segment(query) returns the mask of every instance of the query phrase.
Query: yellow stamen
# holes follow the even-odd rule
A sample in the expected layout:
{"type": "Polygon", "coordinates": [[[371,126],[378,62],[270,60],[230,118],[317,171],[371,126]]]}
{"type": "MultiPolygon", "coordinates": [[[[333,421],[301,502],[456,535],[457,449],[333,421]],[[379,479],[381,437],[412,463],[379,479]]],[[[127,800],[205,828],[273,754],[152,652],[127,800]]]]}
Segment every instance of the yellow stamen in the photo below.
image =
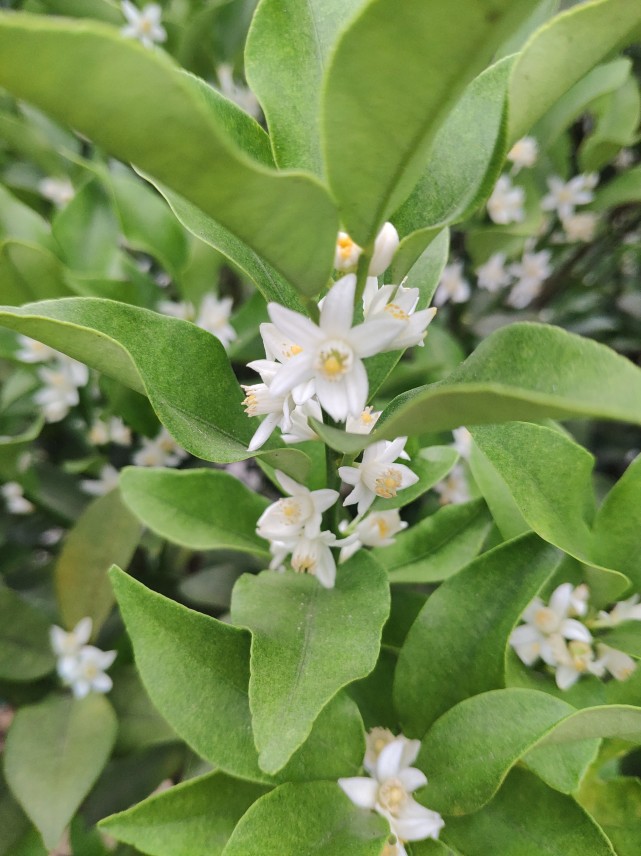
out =
{"type": "Polygon", "coordinates": [[[398,488],[401,486],[402,479],[401,474],[397,469],[390,468],[377,478],[375,484],[375,491],[377,495],[383,498],[392,498],[396,496],[398,488]]]}

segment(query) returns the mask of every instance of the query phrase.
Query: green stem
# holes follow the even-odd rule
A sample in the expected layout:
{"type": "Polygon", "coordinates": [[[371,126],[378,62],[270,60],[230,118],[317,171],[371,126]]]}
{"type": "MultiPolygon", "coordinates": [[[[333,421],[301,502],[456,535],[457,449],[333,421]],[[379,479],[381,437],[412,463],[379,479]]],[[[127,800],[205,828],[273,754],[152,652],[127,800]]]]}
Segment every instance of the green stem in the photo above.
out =
{"type": "Polygon", "coordinates": [[[360,257],[357,269],[357,278],[355,294],[355,308],[359,306],[362,300],[365,287],[368,275],[368,270],[371,257],[371,248],[368,248],[368,250],[364,250],[360,257]]]}

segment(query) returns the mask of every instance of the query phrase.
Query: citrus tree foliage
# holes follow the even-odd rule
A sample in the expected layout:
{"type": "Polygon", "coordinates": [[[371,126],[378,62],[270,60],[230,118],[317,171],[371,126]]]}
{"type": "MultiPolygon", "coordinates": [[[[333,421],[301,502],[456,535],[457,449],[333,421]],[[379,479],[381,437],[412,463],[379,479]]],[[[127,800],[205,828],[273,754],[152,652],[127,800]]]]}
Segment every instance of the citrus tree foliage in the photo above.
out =
{"type": "Polygon", "coordinates": [[[640,169],[639,0],[586,0],[562,11],[551,0],[209,0],[142,5],[108,0],[28,0],[0,13],[0,465],[4,508],[0,533],[0,856],[58,853],[169,856],[429,856],[637,855],[641,848],[641,669],[641,369],[639,365],[640,169]]]}

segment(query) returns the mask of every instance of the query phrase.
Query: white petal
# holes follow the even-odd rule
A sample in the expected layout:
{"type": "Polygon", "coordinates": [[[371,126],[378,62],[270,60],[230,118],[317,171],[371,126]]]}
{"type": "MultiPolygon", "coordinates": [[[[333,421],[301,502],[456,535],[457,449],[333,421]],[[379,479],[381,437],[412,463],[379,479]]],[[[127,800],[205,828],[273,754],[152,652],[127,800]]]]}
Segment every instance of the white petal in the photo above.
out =
{"type": "Polygon", "coordinates": [[[78,645],[85,645],[90,640],[92,629],[92,621],[91,617],[85,617],[78,622],[73,631],[73,633],[76,638],[78,645]]]}
{"type": "Polygon", "coordinates": [[[347,484],[356,485],[360,482],[361,478],[360,469],[356,467],[348,466],[342,466],[337,469],[341,480],[347,484]]]}
{"type": "Polygon", "coordinates": [[[298,385],[306,382],[313,374],[313,358],[310,354],[303,352],[293,357],[279,369],[270,385],[270,393],[275,396],[284,395],[290,392],[298,385]]]}
{"type": "Polygon", "coordinates": [[[421,806],[412,800],[414,807],[393,819],[392,826],[394,833],[404,841],[419,841],[428,838],[437,839],[444,824],[442,817],[438,813],[421,806]]]}
{"type": "Polygon", "coordinates": [[[397,776],[400,771],[404,747],[404,738],[398,738],[387,744],[381,751],[378,758],[376,768],[376,778],[381,782],[397,776]]]}
{"type": "Polygon", "coordinates": [[[280,414],[273,413],[266,416],[255,432],[250,441],[248,447],[248,451],[252,452],[257,450],[262,447],[269,438],[278,425],[280,414]]]}
{"type": "Polygon", "coordinates": [[[331,507],[339,499],[339,492],[331,489],[322,489],[311,492],[311,498],[317,511],[322,513],[331,507]]]}
{"type": "Polygon", "coordinates": [[[424,787],[427,783],[427,778],[423,772],[416,768],[412,767],[408,767],[399,771],[398,778],[409,794],[419,788],[424,787]]]}
{"type": "Polygon", "coordinates": [[[573,590],[572,583],[564,583],[557,587],[551,595],[549,599],[549,606],[555,613],[561,617],[565,617],[570,607],[573,590]]]}
{"type": "Polygon", "coordinates": [[[289,309],[276,303],[269,303],[267,308],[271,320],[277,328],[294,342],[304,348],[308,348],[310,344],[317,344],[325,338],[323,332],[308,318],[302,314],[289,309]]]}
{"type": "Polygon", "coordinates": [[[275,473],[277,480],[284,491],[291,496],[301,495],[299,494],[309,495],[309,490],[281,471],[276,469],[275,473]]]}
{"type": "Polygon", "coordinates": [[[367,373],[363,364],[359,359],[355,359],[351,372],[345,376],[344,381],[349,409],[349,415],[355,418],[361,415],[366,406],[369,390],[367,373]]]}
{"type": "Polygon", "coordinates": [[[108,675],[102,673],[93,678],[91,686],[94,691],[100,693],[107,693],[111,690],[113,685],[112,680],[108,675]]]}
{"type": "Polygon", "coordinates": [[[367,809],[374,809],[376,802],[378,790],[378,783],[375,779],[363,777],[354,777],[352,778],[339,778],[338,783],[341,788],[353,803],[359,807],[367,809]]]}
{"type": "Polygon", "coordinates": [[[366,358],[388,350],[394,340],[404,329],[404,322],[390,317],[388,318],[372,318],[354,327],[349,333],[349,343],[359,357],[366,358]]]}
{"type": "Polygon", "coordinates": [[[51,646],[55,654],[61,656],[66,653],[66,644],[67,634],[63,629],[56,625],[51,625],[49,633],[51,646]]]}
{"type": "MultiPolygon", "coordinates": [[[[421,740],[411,740],[406,738],[401,760],[401,767],[409,767],[416,761],[421,747],[421,740]]],[[[385,514],[389,514],[391,512],[385,512],[385,514]]]]}
{"type": "Polygon", "coordinates": [[[344,422],[349,414],[349,409],[347,392],[347,388],[345,382],[345,378],[337,381],[330,381],[322,377],[316,377],[316,388],[317,396],[323,409],[337,422],[344,422]]]}
{"type": "Polygon", "coordinates": [[[330,338],[342,338],[351,328],[353,316],[354,297],[356,284],[356,278],[354,274],[348,274],[333,285],[324,299],[320,315],[320,326],[324,334],[330,338]]]}
{"type": "Polygon", "coordinates": [[[576,683],[579,677],[580,673],[572,667],[567,665],[561,665],[557,667],[555,677],[556,683],[559,689],[563,690],[567,690],[576,683]]]}
{"type": "Polygon", "coordinates": [[[561,624],[559,629],[561,634],[565,639],[579,641],[588,643],[592,641],[592,636],[588,628],[579,621],[574,619],[565,619],[561,624]]]}

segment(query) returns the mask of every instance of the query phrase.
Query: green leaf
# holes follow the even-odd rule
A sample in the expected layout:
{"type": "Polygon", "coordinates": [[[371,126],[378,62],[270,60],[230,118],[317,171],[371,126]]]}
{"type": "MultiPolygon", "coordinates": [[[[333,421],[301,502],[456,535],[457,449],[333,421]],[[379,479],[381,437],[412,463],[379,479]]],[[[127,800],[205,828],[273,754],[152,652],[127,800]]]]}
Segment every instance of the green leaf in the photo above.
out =
{"type": "Polygon", "coordinates": [[[330,269],[338,225],[334,206],[324,188],[312,177],[302,173],[278,174],[251,158],[257,151],[255,144],[249,155],[237,147],[239,138],[250,139],[250,118],[216,94],[208,93],[195,81],[181,72],[163,52],[146,50],[132,40],[122,39],[116,30],[94,22],[77,22],[23,14],[3,15],[0,25],[0,84],[16,96],[32,103],[80,131],[116,157],[131,162],[189,200],[250,246],[303,293],[313,295],[325,285],[330,269]],[[34,73],[33,57],[38,55],[38,67],[47,73],[34,73]],[[92,69],[92,74],[80,74],[77,69],[92,69]]]}
{"type": "Polygon", "coordinates": [[[622,623],[610,631],[597,637],[597,641],[602,641],[611,647],[624,652],[637,659],[641,659],[641,626],[637,620],[630,620],[622,623]]]}
{"type": "Polygon", "coordinates": [[[224,851],[224,856],[299,856],[323,852],[323,856],[379,856],[389,835],[389,829],[385,821],[376,814],[355,807],[335,782],[315,782],[303,784],[284,784],[257,801],[240,820],[224,851]]]}
{"type": "Polygon", "coordinates": [[[115,667],[112,675],[114,684],[110,696],[110,700],[118,717],[118,734],[115,748],[116,754],[128,754],[150,746],[177,741],[176,734],[153,706],[134,666],[115,667]]]}
{"type": "Polygon", "coordinates": [[[237,823],[253,803],[268,791],[266,787],[252,783],[239,781],[216,772],[180,784],[158,795],[153,796],[125,811],[110,817],[100,823],[100,827],[118,840],[123,841],[153,856],[220,856],[237,823]]]}
{"type": "Polygon", "coordinates": [[[283,277],[277,270],[258,255],[252,248],[190,202],[178,194],[173,192],[150,176],[145,176],[165,198],[175,215],[182,225],[198,238],[221,253],[253,281],[267,301],[272,300],[302,313],[305,311],[298,293],[283,277]]]}
{"type": "Polygon", "coordinates": [[[533,535],[526,535],[483,554],[462,571],[442,584],[430,597],[410,629],[400,655],[396,672],[394,696],[405,734],[421,737],[441,714],[467,697],[505,686],[505,655],[509,636],[524,609],[556,569],[561,559],[560,553],[533,535]],[[425,658],[424,651],[430,651],[430,658],[425,658]]]}
{"type": "Polygon", "coordinates": [[[53,671],[55,667],[55,659],[52,652],[49,639],[49,621],[37,610],[4,585],[0,585],[0,679],[14,681],[32,681],[53,671]]]}
{"type": "Polygon", "coordinates": [[[617,176],[597,190],[595,194],[595,199],[591,206],[593,210],[601,212],[624,205],[638,202],[641,198],[641,164],[617,176]]]}
{"type": "MultiPolygon", "coordinates": [[[[548,788],[534,776],[523,770],[515,769],[510,774],[503,787],[489,805],[479,812],[460,818],[448,818],[441,836],[444,842],[466,856],[486,856],[493,853],[504,856],[614,856],[614,851],[600,828],[586,812],[572,799],[548,788]]],[[[416,856],[424,856],[420,845],[415,850],[416,856]]]]}
{"type": "Polygon", "coordinates": [[[327,77],[323,104],[326,164],[330,185],[338,201],[342,219],[353,238],[365,248],[372,242],[381,223],[402,203],[420,177],[436,132],[468,82],[485,67],[496,47],[530,11],[531,3],[524,0],[434,0],[427,5],[419,0],[371,0],[343,34],[333,54],[327,77]]]}
{"type": "Polygon", "coordinates": [[[57,599],[63,622],[70,630],[82,617],[90,616],[93,621],[94,638],[109,615],[114,599],[107,572],[113,563],[127,567],[139,542],[141,534],[141,525],[124,504],[118,490],[113,490],[91,502],[66,536],[54,570],[54,576],[57,599]]]}
{"type": "Polygon", "coordinates": [[[618,705],[587,708],[578,711],[562,700],[533,690],[515,688],[489,692],[466,699],[445,713],[432,727],[424,739],[417,764],[428,776],[429,786],[423,793],[431,808],[449,814],[467,814],[479,809],[491,799],[514,764],[535,747],[555,746],[559,754],[559,763],[566,744],[574,751],[582,744],[585,753],[584,764],[591,762],[595,753],[597,738],[614,737],[641,744],[641,708],[618,705]]]}
{"type": "Polygon", "coordinates": [[[372,554],[388,572],[390,583],[425,583],[438,582],[456,574],[477,556],[489,532],[492,522],[483,500],[476,500],[468,503],[446,506],[415,524],[397,536],[395,543],[388,547],[375,549],[372,554]]]}
{"type": "Polygon", "coordinates": [[[472,443],[469,464],[472,475],[492,514],[493,519],[504,539],[509,540],[530,531],[530,527],[523,517],[506,483],[490,460],[482,453],[476,444],[472,443]]]}
{"type": "Polygon", "coordinates": [[[0,245],[0,296],[3,302],[13,305],[20,305],[31,300],[46,299],[68,296],[73,294],[64,278],[65,270],[61,262],[48,250],[39,245],[15,240],[7,240],[0,245]]]}
{"type": "Polygon", "coordinates": [[[51,696],[39,704],[22,708],[17,713],[7,736],[4,767],[7,781],[12,791],[42,836],[46,847],[51,850],[58,844],[64,830],[99,775],[108,758],[116,736],[117,722],[111,706],[102,695],[92,694],[80,701],[67,695],[51,696]]]}
{"type": "Polygon", "coordinates": [[[586,780],[577,796],[578,801],[595,819],[607,835],[616,850],[617,856],[637,856],[641,847],[641,820],[638,807],[641,803],[641,781],[637,778],[620,777],[604,781],[595,776],[586,780]]]}
{"type": "Polygon", "coordinates": [[[30,824],[26,816],[9,791],[0,771],[0,829],[3,833],[0,837],[0,856],[11,856],[16,853],[16,847],[24,838],[30,828],[30,824]]]}
{"type": "Polygon", "coordinates": [[[195,550],[230,549],[265,557],[269,555],[268,543],[256,535],[256,521],[269,503],[266,499],[250,490],[236,478],[226,472],[210,469],[191,469],[183,471],[129,467],[122,472],[120,483],[123,499],[128,507],[145,525],[164,538],[195,550]]]}
{"type": "Polygon", "coordinates": [[[0,239],[11,238],[30,243],[40,244],[47,248],[52,248],[56,245],[52,240],[49,226],[43,218],[27,205],[11,194],[4,186],[0,184],[0,239]]]}
{"type": "MultiPolygon", "coordinates": [[[[224,462],[243,460],[252,456],[246,448],[257,423],[245,415],[242,406],[242,393],[223,347],[216,337],[188,322],[166,317],[151,311],[95,298],[70,298],[58,301],[47,301],[18,308],[0,309],[0,324],[38,339],[104,373],[148,397],[159,418],[185,450],[203,459],[224,462]]],[[[308,461],[303,453],[294,449],[282,449],[274,452],[260,451],[272,465],[285,471],[302,481],[305,477],[308,461]]]]}
{"type": "Polygon", "coordinates": [[[507,88],[513,58],[509,57],[492,66],[471,82],[437,134],[431,156],[426,169],[409,197],[394,216],[395,224],[404,238],[394,260],[393,270],[405,273],[406,257],[411,258],[419,241],[427,237],[436,224],[458,222],[472,212],[487,194],[498,177],[503,163],[506,146],[506,110],[507,88]]]}
{"type": "MultiPolygon", "coordinates": [[[[152,701],[175,731],[200,755],[230,775],[259,782],[272,781],[258,766],[258,756],[254,745],[248,696],[250,644],[249,633],[189,609],[152,592],[114,567],[111,575],[118,602],[134,648],[137,668],[152,701]]],[[[362,722],[354,703],[341,694],[323,711],[309,739],[280,775],[285,780],[303,780],[354,775],[360,766],[364,752],[362,722]]]]}
{"type": "Polygon", "coordinates": [[[308,736],[315,720],[330,699],[345,685],[368,674],[376,665],[383,626],[389,614],[390,602],[386,575],[381,567],[365,553],[360,553],[338,568],[335,589],[324,589],[313,576],[288,573],[283,576],[268,571],[256,576],[244,575],[237,583],[233,592],[231,614],[235,623],[248,627],[252,634],[251,654],[250,701],[253,729],[261,768],[270,774],[279,771],[308,736]]]}
{"type": "Polygon", "coordinates": [[[500,329],[488,336],[467,360],[444,381],[403,394],[389,405],[370,440],[451,429],[459,426],[543,418],[593,418],[612,419],[641,424],[641,371],[629,361],[604,346],[554,327],[519,322],[500,329]]]}
{"type": "MultiPolygon", "coordinates": [[[[477,427],[472,429],[476,445],[491,463],[507,486],[520,512],[531,528],[543,538],[583,562],[606,571],[630,577],[637,588],[641,585],[641,566],[638,555],[638,528],[640,519],[637,501],[641,496],[641,461],[630,467],[623,481],[612,490],[596,518],[592,473],[594,458],[587,451],[557,430],[527,423],[512,423],[502,426],[477,427]]],[[[620,594],[629,586],[625,578],[612,576],[612,585],[616,584],[620,594]]]]}
{"type": "Polygon", "coordinates": [[[512,143],[527,133],[558,99],[596,65],[601,62],[612,52],[634,38],[636,29],[641,22],[641,11],[636,0],[594,0],[579,5],[554,18],[535,33],[527,43],[516,61],[510,82],[509,99],[509,137],[512,143]]]}
{"type": "Polygon", "coordinates": [[[630,75],[617,90],[601,98],[592,108],[596,118],[596,126],[593,132],[583,143],[579,152],[579,167],[584,172],[600,170],[614,158],[621,148],[635,143],[641,115],[641,96],[636,79],[630,75]]]}
{"type": "Polygon", "coordinates": [[[363,4],[365,0],[311,0],[303,4],[294,0],[262,0],[254,14],[245,49],[245,67],[248,83],[257,96],[266,115],[276,163],[282,168],[302,168],[319,175],[323,174],[320,123],[320,97],[324,71],[340,30],[345,28],[346,23],[363,4]]]}

